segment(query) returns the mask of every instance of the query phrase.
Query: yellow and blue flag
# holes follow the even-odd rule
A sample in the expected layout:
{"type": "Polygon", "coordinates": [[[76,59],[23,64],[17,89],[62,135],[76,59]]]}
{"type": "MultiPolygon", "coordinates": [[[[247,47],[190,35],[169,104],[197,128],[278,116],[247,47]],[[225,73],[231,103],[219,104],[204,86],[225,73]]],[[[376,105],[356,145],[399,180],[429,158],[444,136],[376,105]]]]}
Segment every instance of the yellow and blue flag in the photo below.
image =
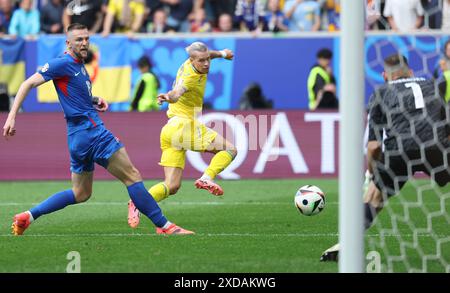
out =
{"type": "Polygon", "coordinates": [[[15,95],[17,92],[21,84],[25,79],[25,50],[24,52],[25,41],[20,38],[16,39],[0,39],[0,83],[6,83],[8,87],[8,93],[11,95],[15,95]]]}
{"type": "MultiPolygon", "coordinates": [[[[90,75],[93,87],[92,94],[103,98],[110,103],[124,102],[129,100],[131,84],[131,68],[129,54],[127,48],[127,43],[123,37],[119,37],[112,36],[105,38],[98,36],[92,36],[90,40],[91,44],[90,48],[92,55],[88,63],[85,64],[86,68],[90,75]]],[[[38,41],[38,65],[42,66],[49,60],[63,54],[65,50],[65,38],[61,36],[57,37],[53,36],[41,36],[38,41]]],[[[40,103],[56,103],[58,100],[56,92],[52,83],[46,83],[38,88],[38,93],[37,98],[40,103]]]]}

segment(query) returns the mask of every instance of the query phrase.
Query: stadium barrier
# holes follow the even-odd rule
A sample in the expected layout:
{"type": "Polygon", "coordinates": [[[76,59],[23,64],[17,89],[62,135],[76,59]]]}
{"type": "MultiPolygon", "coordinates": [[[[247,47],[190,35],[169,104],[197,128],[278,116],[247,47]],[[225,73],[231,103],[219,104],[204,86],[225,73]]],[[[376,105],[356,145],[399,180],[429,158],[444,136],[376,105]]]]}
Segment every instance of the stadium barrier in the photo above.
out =
{"type": "MultiPolygon", "coordinates": [[[[287,178],[336,177],[338,169],[337,163],[338,147],[338,127],[339,113],[331,111],[318,112],[266,110],[268,111],[259,111],[205,112],[199,119],[234,143],[238,149],[238,154],[234,161],[220,176],[226,179],[261,178],[287,178]]],[[[0,139],[0,180],[70,180],[70,161],[67,147],[65,123],[62,113],[20,113],[16,120],[17,135],[8,140],[0,139]]],[[[133,162],[146,179],[163,178],[163,169],[158,164],[161,153],[159,144],[160,130],[167,120],[165,112],[129,113],[110,113],[101,114],[106,126],[124,143],[133,162]]],[[[187,179],[199,177],[211,158],[211,154],[202,154],[188,151],[184,175],[187,179]]],[[[110,175],[101,167],[96,165],[95,179],[113,179],[110,175]]],[[[0,121],[6,121],[6,113],[1,113],[0,121]]]]}
{"type": "MultiPolygon", "coordinates": [[[[332,67],[339,87],[340,83],[340,42],[339,33],[321,33],[316,34],[306,33],[297,34],[293,33],[276,35],[266,34],[257,38],[237,34],[225,35],[221,34],[162,36],[141,35],[136,39],[132,40],[123,35],[113,35],[107,38],[97,35],[91,36],[92,61],[87,65],[93,84],[93,94],[107,99],[113,112],[128,110],[131,90],[139,78],[137,60],[144,54],[150,57],[154,64],[153,70],[161,82],[160,92],[168,91],[173,83],[178,68],[187,57],[184,47],[196,40],[201,40],[214,49],[229,48],[235,51],[235,61],[215,60],[212,64],[205,93],[205,102],[217,110],[239,109],[239,100],[246,87],[254,81],[260,84],[266,97],[274,101],[274,109],[308,109],[307,79],[310,69],[315,64],[317,51],[324,47],[331,49],[334,54],[332,67]]],[[[435,31],[431,32],[425,31],[402,35],[390,32],[367,32],[365,44],[365,97],[366,103],[374,87],[384,82],[382,76],[384,56],[399,51],[407,57],[412,68],[418,76],[431,77],[442,54],[442,46],[448,39],[448,33],[435,31]]],[[[61,35],[42,35],[36,40],[10,39],[0,38],[0,81],[8,84],[9,93],[14,95],[22,81],[51,59],[65,51],[65,37],[61,35]]],[[[36,112],[61,111],[52,83],[48,83],[31,92],[23,106],[24,112],[36,112]]]]}

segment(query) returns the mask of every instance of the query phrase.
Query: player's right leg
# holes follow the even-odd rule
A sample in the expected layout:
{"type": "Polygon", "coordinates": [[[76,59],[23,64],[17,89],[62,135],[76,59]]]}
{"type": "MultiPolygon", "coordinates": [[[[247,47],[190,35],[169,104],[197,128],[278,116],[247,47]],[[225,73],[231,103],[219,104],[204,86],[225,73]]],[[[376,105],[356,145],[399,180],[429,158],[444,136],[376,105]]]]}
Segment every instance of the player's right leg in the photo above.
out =
{"type": "Polygon", "coordinates": [[[145,214],[155,225],[157,227],[162,229],[163,234],[194,234],[194,232],[184,229],[178,226],[174,229],[174,224],[168,221],[163,214],[158,204],[148,192],[143,184],[141,175],[131,162],[125,149],[122,147],[111,155],[108,159],[107,170],[114,176],[124,183],[127,187],[128,192],[131,199],[141,213],[145,214]]]}
{"type": "MultiPolygon", "coordinates": [[[[178,190],[180,188],[181,184],[183,169],[176,167],[164,167],[165,181],[158,183],[154,185],[148,190],[156,202],[160,202],[169,196],[175,194],[178,190]]],[[[140,214],[138,210],[131,199],[128,204],[128,223],[130,227],[135,228],[139,225],[140,219],[140,214]]]]}
{"type": "Polygon", "coordinates": [[[15,235],[22,235],[32,222],[41,216],[47,214],[57,211],[66,207],[66,206],[86,201],[91,196],[92,190],[93,172],[83,172],[79,174],[72,172],[72,181],[73,187],[71,189],[59,192],[51,196],[44,201],[27,211],[14,216],[12,226],[12,233],[15,235]]]}
{"type": "MultiPolygon", "coordinates": [[[[185,151],[180,143],[181,139],[176,139],[183,136],[186,124],[189,125],[190,120],[180,119],[172,119],[162,128],[160,136],[160,143],[162,152],[161,159],[159,164],[164,167],[165,180],[154,185],[147,191],[152,195],[156,202],[160,202],[169,196],[175,194],[181,186],[182,173],[185,165],[185,151]]],[[[128,208],[128,223],[132,228],[136,228],[139,223],[139,214],[134,207],[134,203],[130,200],[128,208]]]]}
{"type": "MultiPolygon", "coordinates": [[[[382,210],[383,206],[384,198],[382,193],[373,181],[370,181],[366,192],[364,198],[364,228],[367,230],[372,225],[373,221],[378,213],[382,210]]],[[[329,248],[323,252],[321,256],[320,261],[338,261],[340,247],[338,243],[329,248]]]]}
{"type": "MultiPolygon", "coordinates": [[[[213,137],[211,142],[204,151],[214,153],[214,155],[209,165],[202,176],[195,183],[196,188],[208,190],[211,194],[219,196],[224,194],[223,189],[214,181],[215,177],[227,167],[228,167],[237,155],[237,150],[235,146],[220,135],[214,132],[213,133],[214,137],[213,137]]],[[[203,132],[205,133],[206,141],[211,130],[207,129],[203,132]]]]}
{"type": "Polygon", "coordinates": [[[181,186],[182,181],[183,169],[179,167],[170,167],[164,166],[164,170],[165,178],[164,182],[157,183],[149,189],[149,191],[157,202],[159,202],[166,198],[170,195],[175,195],[181,186]]]}

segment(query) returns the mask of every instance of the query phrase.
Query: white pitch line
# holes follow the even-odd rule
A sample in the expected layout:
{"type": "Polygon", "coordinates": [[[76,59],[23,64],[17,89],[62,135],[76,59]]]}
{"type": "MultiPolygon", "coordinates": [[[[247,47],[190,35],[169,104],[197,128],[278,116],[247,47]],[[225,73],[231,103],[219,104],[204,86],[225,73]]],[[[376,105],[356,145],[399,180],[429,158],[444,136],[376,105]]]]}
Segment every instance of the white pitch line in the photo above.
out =
{"type": "MultiPolygon", "coordinates": [[[[339,235],[336,233],[328,233],[306,234],[295,233],[279,234],[266,234],[244,233],[209,233],[201,234],[203,233],[198,233],[192,236],[209,237],[336,237],[339,235]]],[[[136,233],[100,233],[96,234],[82,233],[83,234],[77,233],[73,234],[27,234],[19,236],[21,237],[140,237],[144,236],[157,237],[165,237],[165,235],[152,234],[136,233]]],[[[0,234],[0,237],[18,237],[11,234],[0,234]]]]}
{"type": "MultiPolygon", "coordinates": [[[[197,236],[204,237],[298,237],[302,238],[311,237],[338,237],[339,233],[290,233],[282,234],[278,233],[274,234],[238,233],[198,233],[189,237],[193,237],[197,236]]],[[[167,237],[164,235],[153,234],[135,233],[91,233],[93,234],[85,233],[74,233],[72,234],[28,234],[22,235],[19,237],[167,237]]],[[[385,234],[384,237],[412,237],[414,234],[385,234]]],[[[0,234],[0,237],[18,237],[11,234],[0,234]]],[[[381,234],[369,234],[365,236],[372,237],[379,237],[381,234]]],[[[432,235],[426,234],[418,234],[419,237],[432,237],[432,235]]],[[[446,237],[450,237],[450,235],[438,235],[438,237],[442,238],[446,237]]],[[[178,235],[177,237],[182,237],[178,235]]]]}

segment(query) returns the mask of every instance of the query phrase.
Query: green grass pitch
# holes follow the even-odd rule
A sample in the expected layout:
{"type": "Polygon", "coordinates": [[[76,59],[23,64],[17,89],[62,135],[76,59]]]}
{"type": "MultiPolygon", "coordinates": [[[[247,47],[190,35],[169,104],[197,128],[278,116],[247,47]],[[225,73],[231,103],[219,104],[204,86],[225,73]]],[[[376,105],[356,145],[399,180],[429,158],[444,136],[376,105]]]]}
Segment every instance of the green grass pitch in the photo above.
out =
{"type": "MultiPolygon", "coordinates": [[[[253,180],[219,181],[226,193],[222,198],[215,197],[203,190],[195,190],[193,181],[185,180],[178,194],[160,203],[167,218],[183,227],[196,231],[196,235],[184,236],[156,236],[153,224],[144,216],[138,229],[130,229],[127,224],[127,207],[128,195],[123,185],[117,181],[95,181],[93,196],[88,202],[68,207],[55,213],[41,217],[30,226],[23,237],[14,237],[10,235],[11,220],[14,214],[25,210],[56,192],[70,187],[70,182],[0,182],[0,272],[65,272],[68,264],[67,254],[72,251],[80,252],[81,259],[81,272],[212,272],[227,273],[250,272],[338,272],[337,263],[320,263],[319,259],[322,252],[338,240],[338,185],[335,179],[309,180],[253,180]],[[292,203],[297,188],[306,184],[316,184],[326,193],[326,206],[321,214],[310,217],[301,215],[292,203]]],[[[448,224],[445,219],[434,223],[433,228],[440,237],[449,237],[448,224]]],[[[425,196],[430,198],[430,209],[441,207],[441,197],[425,196]]],[[[442,263],[433,261],[428,267],[429,271],[442,271],[442,263]]],[[[430,237],[421,237],[421,244],[428,246],[436,245],[436,241],[430,237]]],[[[392,206],[401,213],[402,209],[400,203],[403,197],[392,199],[392,206]]],[[[450,250],[443,245],[443,256],[449,262],[450,250]]],[[[387,213],[379,218],[381,223],[391,223],[387,213]]],[[[408,237],[412,235],[408,228],[398,227],[408,237]]],[[[448,217],[449,200],[444,200],[443,204],[448,217]]],[[[377,235],[375,227],[368,231],[368,235],[377,235]]],[[[413,255],[413,261],[422,262],[422,257],[413,255]]],[[[395,244],[396,237],[387,237],[388,242],[395,244]]],[[[146,186],[150,187],[156,181],[146,181],[146,186]]],[[[415,192],[411,185],[404,190],[415,192]]],[[[425,216],[416,225],[426,222],[425,216]]]]}

